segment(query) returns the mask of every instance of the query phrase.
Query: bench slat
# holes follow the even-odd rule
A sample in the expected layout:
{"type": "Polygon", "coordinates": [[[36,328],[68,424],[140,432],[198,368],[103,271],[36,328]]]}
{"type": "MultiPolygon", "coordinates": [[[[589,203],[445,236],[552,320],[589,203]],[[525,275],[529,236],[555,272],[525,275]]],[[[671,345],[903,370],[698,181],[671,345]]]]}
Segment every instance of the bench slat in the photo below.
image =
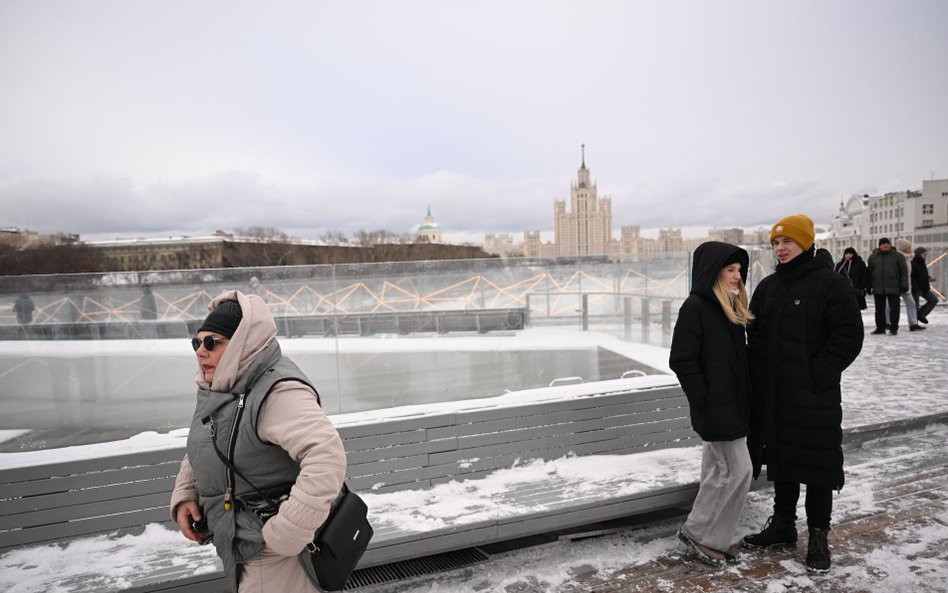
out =
{"type": "Polygon", "coordinates": [[[136,511],[84,520],[52,524],[33,528],[4,532],[0,538],[0,550],[30,544],[55,541],[78,536],[97,535],[120,529],[138,527],[148,523],[168,522],[168,509],[166,505],[161,508],[140,509],[136,511]]]}
{"type": "MultiPolygon", "coordinates": [[[[589,433],[577,435],[569,435],[561,439],[553,438],[545,440],[543,447],[528,451],[515,448],[504,450],[509,444],[496,447],[491,450],[492,455],[478,458],[467,463],[465,468],[452,475],[448,474],[442,477],[449,479],[459,477],[468,478],[470,474],[512,467],[519,460],[522,464],[532,459],[553,460],[572,454],[579,456],[598,454],[626,454],[662,448],[669,448],[676,439],[688,439],[694,434],[689,427],[682,427],[676,430],[661,433],[663,440],[656,442],[654,435],[646,434],[622,436],[589,433]]],[[[441,479],[432,476],[433,483],[441,483],[441,479]]],[[[452,466],[448,462],[442,466],[452,466]]]]}
{"type": "Polygon", "coordinates": [[[183,458],[185,453],[184,447],[142,452],[106,457],[68,461],[43,465],[29,466],[0,470],[0,484],[12,484],[20,482],[59,476],[68,476],[120,468],[159,464],[174,461],[180,462],[183,458]]]}
{"type": "MultiPolygon", "coordinates": [[[[154,465],[120,468],[113,468],[109,470],[78,474],[65,477],[55,477],[0,485],[0,499],[9,499],[59,493],[88,488],[93,488],[142,480],[152,480],[157,478],[174,477],[177,473],[181,463],[177,461],[154,465]]],[[[6,512],[4,508],[0,508],[0,513],[6,512]]]]}
{"type": "Polygon", "coordinates": [[[612,427],[624,426],[631,432],[653,432],[664,428],[653,425],[665,419],[676,419],[682,417],[680,409],[670,409],[624,416],[601,418],[596,418],[579,422],[519,429],[496,433],[489,433],[458,438],[458,451],[466,449],[479,448],[497,444],[522,441],[528,441],[541,437],[562,434],[570,434],[612,427]]]}
{"type": "Polygon", "coordinates": [[[427,440],[426,430],[422,429],[380,435],[359,437],[343,441],[347,453],[368,450],[375,450],[388,448],[397,445],[411,444],[423,442],[427,440]]]}
{"type": "Polygon", "coordinates": [[[558,424],[594,418],[627,415],[664,409],[687,407],[687,400],[683,397],[656,402],[652,400],[634,402],[622,401],[613,401],[612,403],[575,409],[570,409],[551,411],[541,407],[532,414],[525,414],[480,422],[468,422],[454,426],[427,430],[429,439],[447,438],[453,436],[461,437],[481,434],[502,432],[536,426],[558,424]]]}
{"type": "Polygon", "coordinates": [[[455,450],[457,449],[457,439],[453,438],[434,440],[376,449],[369,449],[361,451],[347,452],[347,459],[349,467],[358,476],[360,471],[356,466],[388,459],[395,459],[403,457],[412,457],[416,455],[455,450]]]}
{"type": "Polygon", "coordinates": [[[471,423],[502,419],[522,415],[534,415],[541,409],[547,412],[563,411],[573,409],[579,410],[589,407],[599,407],[616,403],[629,403],[643,401],[660,401],[669,397],[682,396],[680,387],[640,390],[631,390],[599,395],[572,398],[564,400],[552,394],[549,401],[520,406],[502,407],[496,407],[480,410],[469,410],[463,412],[463,421],[471,423]]]}
{"type": "Polygon", "coordinates": [[[126,496],[91,502],[78,503],[66,506],[53,506],[40,510],[43,512],[32,511],[6,515],[0,519],[0,530],[22,529],[62,522],[92,520],[100,517],[117,513],[124,513],[142,509],[165,508],[165,520],[170,518],[168,507],[170,496],[167,490],[162,492],[142,494],[130,493],[126,496]]]}
{"type": "Polygon", "coordinates": [[[2,515],[0,515],[0,529],[5,528],[9,520],[24,514],[38,516],[42,522],[44,515],[62,509],[75,514],[65,517],[69,519],[80,519],[90,515],[83,514],[83,509],[88,505],[97,503],[121,505],[123,500],[149,496],[163,496],[166,504],[170,501],[171,494],[174,484],[174,477],[140,481],[123,484],[18,499],[4,502],[2,515]]]}
{"type": "Polygon", "coordinates": [[[338,426],[337,430],[344,441],[370,436],[377,436],[394,433],[414,431],[443,426],[450,426],[456,423],[455,412],[448,413],[416,416],[373,423],[338,426]]]}

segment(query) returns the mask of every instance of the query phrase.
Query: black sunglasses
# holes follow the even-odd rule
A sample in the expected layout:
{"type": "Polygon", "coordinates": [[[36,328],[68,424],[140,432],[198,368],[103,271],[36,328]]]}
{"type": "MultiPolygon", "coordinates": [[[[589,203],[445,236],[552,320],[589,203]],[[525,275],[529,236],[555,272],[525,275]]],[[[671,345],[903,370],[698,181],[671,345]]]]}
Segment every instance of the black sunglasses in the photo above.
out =
{"type": "Polygon", "coordinates": [[[194,336],[191,340],[191,344],[195,352],[203,345],[206,351],[210,352],[215,348],[216,344],[229,341],[225,338],[218,338],[208,335],[202,339],[194,336]]]}

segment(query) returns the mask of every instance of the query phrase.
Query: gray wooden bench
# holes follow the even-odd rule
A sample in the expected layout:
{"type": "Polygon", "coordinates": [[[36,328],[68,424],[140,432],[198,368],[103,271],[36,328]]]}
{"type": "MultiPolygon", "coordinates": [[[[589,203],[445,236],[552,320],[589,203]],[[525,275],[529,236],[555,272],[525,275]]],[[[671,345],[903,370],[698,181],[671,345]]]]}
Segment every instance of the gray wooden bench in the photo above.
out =
{"type": "MultiPolygon", "coordinates": [[[[419,505],[426,492],[453,481],[477,480],[498,470],[535,460],[556,460],[566,456],[621,455],[696,445],[701,442],[690,428],[686,399],[673,379],[662,376],[558,387],[495,398],[453,403],[446,413],[425,406],[404,408],[407,417],[373,420],[367,414],[334,417],[347,449],[349,487],[366,495],[367,500],[410,489],[419,491],[419,505]]],[[[163,450],[0,471],[0,553],[16,547],[120,530],[132,530],[150,522],[168,522],[168,498],[183,450],[163,450]]],[[[502,493],[505,514],[473,518],[462,516],[437,529],[405,529],[381,516],[370,516],[377,531],[362,562],[362,568],[520,537],[690,503],[698,489],[695,481],[654,485],[646,490],[617,496],[611,489],[579,495],[564,490],[564,480],[552,475],[548,480],[525,482],[502,493]]],[[[224,585],[218,569],[194,575],[193,567],[175,565],[172,557],[188,545],[183,539],[181,549],[168,551],[168,558],[154,560],[159,576],[143,574],[129,591],[215,591],[224,585]]]]}

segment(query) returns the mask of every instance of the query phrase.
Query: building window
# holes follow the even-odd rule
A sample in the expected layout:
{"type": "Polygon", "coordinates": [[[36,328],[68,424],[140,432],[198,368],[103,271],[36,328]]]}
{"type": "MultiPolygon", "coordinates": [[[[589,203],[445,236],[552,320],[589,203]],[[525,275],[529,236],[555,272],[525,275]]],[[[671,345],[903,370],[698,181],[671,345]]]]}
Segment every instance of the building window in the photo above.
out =
{"type": "Polygon", "coordinates": [[[934,204],[923,204],[922,209],[922,214],[926,214],[930,215],[934,214],[934,204]]]}
{"type": "Polygon", "coordinates": [[[930,227],[934,225],[934,223],[933,219],[923,219],[922,222],[921,226],[924,227],[930,227]]]}

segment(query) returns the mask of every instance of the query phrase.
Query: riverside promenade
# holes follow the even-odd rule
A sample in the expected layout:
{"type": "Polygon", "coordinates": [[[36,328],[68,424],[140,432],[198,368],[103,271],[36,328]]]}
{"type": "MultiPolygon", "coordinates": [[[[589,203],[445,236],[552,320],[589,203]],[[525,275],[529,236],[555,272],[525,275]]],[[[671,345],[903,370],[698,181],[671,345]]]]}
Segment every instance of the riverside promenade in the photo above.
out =
{"type": "MultiPolygon", "coordinates": [[[[674,535],[688,510],[679,509],[484,546],[482,560],[460,568],[354,588],[364,593],[448,593],[472,591],[483,593],[583,593],[727,591],[771,593],[786,591],[853,593],[884,591],[948,592],[948,357],[948,308],[941,307],[931,315],[930,330],[879,336],[867,335],[863,352],[843,376],[843,396],[847,485],[835,497],[834,524],[830,539],[835,564],[828,576],[808,576],[801,561],[806,551],[803,505],[799,508],[801,543],[797,550],[746,554],[739,566],[713,569],[684,556],[674,535]]],[[[124,574],[134,573],[137,560],[150,554],[172,554],[178,563],[193,564],[198,571],[212,565],[206,548],[188,545],[178,533],[153,523],[142,534],[117,538],[83,538],[62,546],[39,546],[14,550],[0,557],[0,590],[21,593],[79,590],[69,584],[88,571],[102,576],[103,590],[121,590],[124,574]]],[[[751,493],[741,524],[743,534],[760,528],[770,513],[772,490],[765,482],[751,493]]],[[[648,363],[658,370],[668,350],[656,348],[648,363]]],[[[630,471],[646,471],[642,460],[635,460],[630,471]]],[[[871,309],[863,320],[871,328],[871,309]]]]}

